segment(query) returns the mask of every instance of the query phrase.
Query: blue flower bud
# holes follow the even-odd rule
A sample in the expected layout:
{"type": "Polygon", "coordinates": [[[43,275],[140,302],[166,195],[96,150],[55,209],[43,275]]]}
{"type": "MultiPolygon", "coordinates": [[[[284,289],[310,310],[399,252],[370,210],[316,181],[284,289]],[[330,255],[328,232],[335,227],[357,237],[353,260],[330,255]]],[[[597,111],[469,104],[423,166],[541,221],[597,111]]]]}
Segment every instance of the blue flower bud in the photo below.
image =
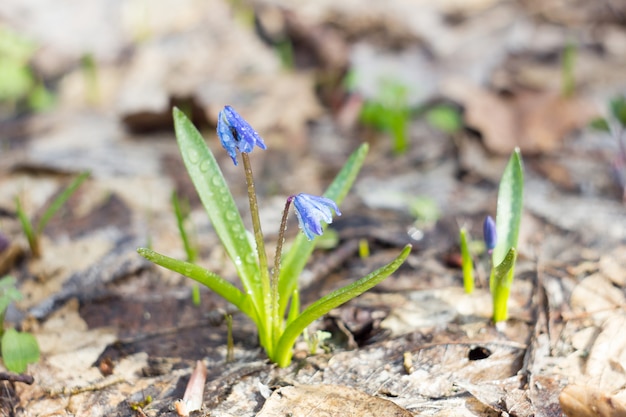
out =
{"type": "Polygon", "coordinates": [[[300,227],[310,241],[317,235],[322,235],[323,231],[321,223],[322,220],[328,224],[332,223],[332,213],[331,209],[335,211],[336,215],[340,216],[341,214],[336,204],[333,200],[326,198],[302,193],[293,197],[294,206],[300,227]]]}
{"type": "Polygon", "coordinates": [[[220,112],[218,116],[217,132],[222,145],[226,150],[236,166],[237,162],[236,154],[237,150],[248,153],[252,152],[255,145],[262,149],[267,149],[261,137],[231,106],[227,105],[220,112]]]}
{"type": "Polygon", "coordinates": [[[491,216],[486,216],[483,225],[483,231],[484,241],[487,249],[490,253],[494,249],[497,243],[497,237],[496,226],[494,220],[491,216]]]}

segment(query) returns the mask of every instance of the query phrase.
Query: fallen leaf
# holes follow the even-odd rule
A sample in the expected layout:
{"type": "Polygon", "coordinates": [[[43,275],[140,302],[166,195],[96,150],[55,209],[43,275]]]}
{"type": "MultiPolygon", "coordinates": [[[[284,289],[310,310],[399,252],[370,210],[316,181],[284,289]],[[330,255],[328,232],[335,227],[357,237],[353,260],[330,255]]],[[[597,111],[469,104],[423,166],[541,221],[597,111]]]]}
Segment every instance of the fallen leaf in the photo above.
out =
{"type": "Polygon", "coordinates": [[[301,385],[284,387],[274,391],[257,417],[283,417],[287,415],[294,417],[322,416],[365,417],[383,416],[394,417],[408,417],[413,416],[410,412],[388,400],[372,396],[351,387],[336,385],[301,385]]]}
{"type": "Polygon", "coordinates": [[[559,148],[568,134],[587,125],[595,115],[592,105],[579,97],[568,98],[551,91],[518,90],[506,95],[501,94],[465,83],[450,83],[447,88],[447,93],[462,103],[465,108],[465,123],[480,132],[485,146],[493,153],[507,155],[517,146],[525,154],[537,154],[549,152],[559,148]]]}

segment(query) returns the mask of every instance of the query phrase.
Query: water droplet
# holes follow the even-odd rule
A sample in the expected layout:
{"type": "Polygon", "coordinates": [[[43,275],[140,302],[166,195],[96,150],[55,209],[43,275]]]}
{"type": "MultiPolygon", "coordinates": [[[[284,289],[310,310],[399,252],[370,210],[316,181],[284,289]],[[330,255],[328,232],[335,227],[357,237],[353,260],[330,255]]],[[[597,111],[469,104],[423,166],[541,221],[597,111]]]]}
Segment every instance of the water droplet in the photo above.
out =
{"type": "Polygon", "coordinates": [[[237,213],[234,211],[227,211],[226,214],[226,219],[230,221],[233,221],[237,219],[237,213]]]}
{"type": "Polygon", "coordinates": [[[188,158],[191,163],[196,164],[199,160],[199,156],[198,152],[194,149],[190,149],[187,154],[188,158]]]}
{"type": "Polygon", "coordinates": [[[236,257],[234,261],[235,265],[240,266],[242,265],[242,261],[240,257],[236,257]]]}
{"type": "Polygon", "coordinates": [[[246,259],[247,263],[251,264],[256,263],[256,258],[253,253],[249,253],[246,255],[246,259]]]}
{"type": "Polygon", "coordinates": [[[212,181],[213,185],[217,186],[221,185],[221,178],[217,175],[216,175],[212,177],[212,181]]]}
{"type": "Polygon", "coordinates": [[[200,165],[199,169],[203,172],[207,172],[209,170],[210,164],[209,160],[204,160],[200,165]]]}

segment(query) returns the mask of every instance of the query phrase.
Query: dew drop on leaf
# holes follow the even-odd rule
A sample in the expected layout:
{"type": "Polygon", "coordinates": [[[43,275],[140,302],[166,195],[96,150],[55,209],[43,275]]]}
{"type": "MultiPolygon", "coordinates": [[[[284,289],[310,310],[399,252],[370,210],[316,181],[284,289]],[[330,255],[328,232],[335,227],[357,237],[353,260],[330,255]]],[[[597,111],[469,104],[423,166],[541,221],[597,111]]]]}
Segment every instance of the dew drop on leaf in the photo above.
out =
{"type": "Polygon", "coordinates": [[[196,164],[199,160],[199,156],[198,152],[194,149],[190,149],[187,154],[188,158],[191,163],[196,164]]]}

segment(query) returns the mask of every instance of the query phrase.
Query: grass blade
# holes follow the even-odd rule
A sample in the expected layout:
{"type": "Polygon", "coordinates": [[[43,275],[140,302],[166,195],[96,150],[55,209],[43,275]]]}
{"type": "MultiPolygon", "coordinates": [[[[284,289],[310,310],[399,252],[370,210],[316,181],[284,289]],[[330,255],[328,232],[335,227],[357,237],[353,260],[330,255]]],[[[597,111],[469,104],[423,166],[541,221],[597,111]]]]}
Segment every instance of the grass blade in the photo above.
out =
{"type": "Polygon", "coordinates": [[[265,317],[263,295],[258,263],[255,255],[255,250],[248,239],[242,218],[238,211],[233,198],[214,156],[206,144],[200,133],[182,111],[174,107],[173,113],[176,135],[183,160],[189,174],[214,228],[223,245],[236,268],[245,290],[252,293],[253,301],[258,317],[265,317]]]}
{"type": "MultiPolygon", "coordinates": [[[[297,281],[309,258],[315,247],[315,240],[309,241],[304,234],[299,233],[287,254],[284,256],[279,279],[279,301],[280,305],[279,312],[282,318],[285,312],[289,299],[293,292],[297,287],[297,281]]],[[[363,144],[350,156],[348,160],[324,194],[324,196],[333,200],[339,206],[351,188],[362,166],[369,149],[368,144],[363,144]]]]}
{"type": "Polygon", "coordinates": [[[37,227],[36,233],[39,235],[45,228],[49,221],[74,193],[77,189],[90,175],[90,171],[85,171],[76,177],[68,187],[64,191],[59,194],[45,211],[39,221],[37,227]]]}
{"type": "Polygon", "coordinates": [[[332,292],[312,304],[306,309],[292,322],[288,325],[280,339],[275,353],[275,357],[271,359],[280,366],[284,367],[288,365],[291,359],[292,349],[296,339],[308,325],[331,310],[370,289],[381,282],[398,269],[408,256],[411,250],[411,245],[407,245],[402,251],[399,256],[390,263],[351,284],[332,292]]]}

